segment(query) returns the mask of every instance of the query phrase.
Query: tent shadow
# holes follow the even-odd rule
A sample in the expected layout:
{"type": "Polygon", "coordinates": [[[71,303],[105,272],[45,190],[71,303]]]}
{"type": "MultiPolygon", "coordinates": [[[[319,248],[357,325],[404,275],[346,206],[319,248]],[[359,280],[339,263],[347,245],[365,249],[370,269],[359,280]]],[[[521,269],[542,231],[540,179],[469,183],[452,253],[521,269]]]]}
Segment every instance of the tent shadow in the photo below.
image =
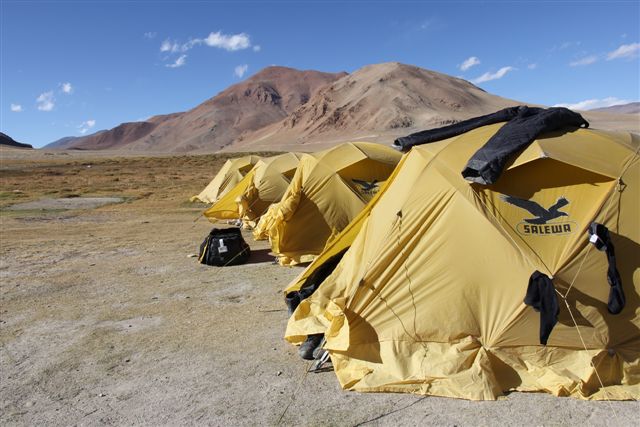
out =
{"type": "Polygon", "coordinates": [[[275,257],[271,253],[271,249],[262,249],[258,250],[252,250],[249,259],[245,264],[251,264],[270,263],[275,261],[275,257]]]}
{"type": "MultiPolygon", "coordinates": [[[[503,194],[507,194],[522,198],[529,199],[541,190],[560,187],[568,187],[588,182],[592,186],[609,182],[613,186],[614,179],[550,158],[545,158],[530,161],[511,169],[505,169],[500,178],[493,185],[483,186],[475,183],[471,185],[479,195],[485,188],[503,194]],[[522,185],[523,181],[527,185],[522,185]]],[[[510,160],[511,165],[516,157],[510,160]]]]}
{"type": "Polygon", "coordinates": [[[327,240],[331,235],[331,230],[324,218],[323,212],[317,204],[302,191],[299,201],[294,212],[289,219],[284,221],[280,238],[281,249],[284,254],[291,253],[313,253],[318,254],[322,252],[327,240]]]}
{"type": "Polygon", "coordinates": [[[632,240],[626,237],[610,231],[610,235],[615,249],[617,260],[617,266],[622,282],[627,299],[627,305],[623,311],[623,313],[631,307],[631,311],[640,305],[640,297],[635,290],[633,279],[634,272],[640,269],[640,245],[632,240]]]}
{"type": "MultiPolygon", "coordinates": [[[[600,301],[584,293],[573,287],[567,296],[567,301],[571,307],[576,307],[576,301],[583,305],[593,307],[598,311],[607,326],[610,343],[619,343],[624,341],[624,337],[640,335],[640,330],[632,321],[636,308],[640,306],[640,297],[635,288],[633,278],[634,271],[640,269],[640,257],[634,255],[640,253],[640,245],[623,236],[610,232],[617,256],[617,265],[626,299],[625,307],[622,312],[616,315],[609,314],[606,302],[600,301]]],[[[568,312],[561,307],[561,311],[558,321],[564,325],[573,326],[573,322],[568,312]]],[[[587,319],[582,316],[578,310],[573,310],[576,322],[579,326],[593,326],[587,319]]],[[[609,288],[606,275],[607,273],[605,269],[602,273],[602,286],[609,288]]],[[[601,257],[607,256],[602,252],[601,257]]]]}
{"type": "MultiPolygon", "coordinates": [[[[543,189],[570,186],[585,183],[593,185],[599,184],[609,181],[615,181],[614,179],[552,158],[542,158],[524,163],[512,169],[512,167],[526,148],[510,156],[505,164],[502,173],[494,184],[486,186],[475,183],[471,184],[477,194],[480,194],[482,189],[486,188],[499,193],[512,195],[523,198],[528,199],[543,189]],[[542,163],[549,167],[539,167],[542,163]],[[523,181],[528,184],[523,186],[523,181]],[[553,169],[553,173],[547,172],[553,169]]],[[[536,140],[541,140],[557,138],[565,134],[576,132],[580,128],[568,127],[538,136],[536,140]]]]}

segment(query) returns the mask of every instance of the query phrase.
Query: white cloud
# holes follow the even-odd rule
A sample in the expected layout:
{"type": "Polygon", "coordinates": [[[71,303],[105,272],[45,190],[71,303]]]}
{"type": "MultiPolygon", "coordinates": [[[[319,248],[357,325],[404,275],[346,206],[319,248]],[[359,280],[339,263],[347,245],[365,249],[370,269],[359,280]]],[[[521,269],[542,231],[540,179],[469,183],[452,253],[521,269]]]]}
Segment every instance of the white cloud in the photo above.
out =
{"type": "Polygon", "coordinates": [[[52,111],[55,106],[55,99],[52,91],[48,91],[43,93],[38,96],[36,100],[37,104],[37,109],[41,111],[52,111]]]}
{"type": "Polygon", "coordinates": [[[598,108],[602,108],[617,105],[627,104],[634,101],[620,99],[613,97],[609,97],[601,99],[590,99],[570,104],[569,103],[563,104],[557,104],[553,107],[563,107],[568,108],[574,110],[588,110],[598,108]]]}
{"type": "Polygon", "coordinates": [[[436,22],[435,19],[431,18],[429,19],[427,19],[422,22],[419,27],[420,30],[426,30],[432,28],[435,22],[436,22]]]}
{"type": "Polygon", "coordinates": [[[598,57],[594,55],[591,55],[571,62],[568,64],[572,67],[580,66],[584,66],[592,64],[598,61],[598,57]]]}
{"type": "Polygon", "coordinates": [[[196,38],[197,39],[191,39],[187,42],[177,47],[174,51],[178,51],[185,52],[191,49],[195,46],[200,45],[204,43],[204,39],[200,39],[196,38]]]}
{"type": "Polygon", "coordinates": [[[238,77],[238,78],[242,78],[246,72],[248,68],[248,65],[246,64],[242,65],[239,65],[235,67],[234,71],[234,75],[238,77]]]}
{"type": "Polygon", "coordinates": [[[88,130],[89,130],[95,126],[97,120],[91,119],[81,123],[78,127],[79,131],[80,134],[84,134],[88,132],[88,130]]]}
{"type": "Polygon", "coordinates": [[[532,63],[527,66],[527,67],[529,70],[533,70],[537,68],[538,66],[538,64],[536,63],[532,63]]]}
{"type": "Polygon", "coordinates": [[[13,102],[10,106],[12,112],[22,112],[23,110],[22,106],[18,104],[13,104],[13,102]]]}
{"type": "Polygon", "coordinates": [[[461,71],[466,71],[472,67],[476,65],[480,64],[480,60],[477,57],[473,56],[465,60],[459,67],[461,71]]]}
{"type": "Polygon", "coordinates": [[[640,43],[631,43],[633,44],[622,45],[615,50],[607,54],[607,60],[611,60],[621,58],[633,58],[637,56],[640,49],[640,43]]]}
{"type": "Polygon", "coordinates": [[[515,70],[515,68],[511,66],[501,67],[496,73],[490,73],[488,72],[473,80],[472,79],[472,83],[476,84],[494,80],[500,79],[505,76],[509,72],[515,70]]]}
{"type": "Polygon", "coordinates": [[[566,41],[559,45],[555,45],[549,50],[552,52],[564,50],[568,49],[575,46],[575,47],[579,47],[581,45],[581,41],[566,41]]]}
{"type": "MultiPolygon", "coordinates": [[[[206,45],[210,47],[214,47],[224,49],[228,51],[234,51],[246,49],[252,46],[251,44],[249,34],[243,33],[228,35],[219,32],[212,32],[205,38],[197,38],[191,39],[186,43],[179,45],[175,43],[171,44],[168,40],[163,43],[164,51],[169,51],[174,52],[178,51],[185,52],[198,45],[206,45]]],[[[262,48],[258,44],[254,47],[254,51],[258,51],[262,48]]]]}
{"type": "Polygon", "coordinates": [[[215,33],[210,33],[208,37],[203,40],[206,45],[224,49],[228,51],[233,51],[245,49],[251,46],[249,35],[242,33],[231,35],[225,35],[219,31],[215,33]]]}
{"type": "Polygon", "coordinates": [[[148,39],[152,39],[156,37],[157,36],[157,32],[145,32],[144,34],[144,38],[148,39]]]}
{"type": "Polygon", "coordinates": [[[561,44],[559,48],[560,50],[564,50],[569,48],[573,46],[577,46],[576,47],[581,45],[581,43],[580,41],[574,42],[568,41],[570,42],[565,42],[561,44]]]}
{"type": "Polygon", "coordinates": [[[73,88],[71,84],[72,83],[66,82],[60,84],[62,92],[66,94],[70,94],[73,92],[73,88]]]}
{"type": "Polygon", "coordinates": [[[167,64],[164,66],[171,68],[177,68],[185,65],[187,56],[186,54],[183,54],[175,60],[175,62],[171,64],[167,64]]]}
{"type": "Polygon", "coordinates": [[[179,51],[181,50],[181,46],[176,42],[172,42],[168,39],[164,41],[163,41],[161,45],[160,50],[162,52],[170,52],[174,53],[179,51]]]}
{"type": "MultiPolygon", "coordinates": [[[[217,32],[212,32],[205,38],[191,38],[188,42],[181,44],[176,41],[169,39],[164,40],[160,46],[160,52],[170,53],[184,53],[199,45],[204,45],[224,49],[228,51],[234,51],[246,49],[252,47],[249,35],[245,33],[241,33],[228,35],[219,31],[217,32]]],[[[172,64],[165,65],[166,67],[175,68],[180,67],[186,64],[186,55],[183,54],[172,64]]],[[[256,52],[261,51],[261,46],[255,45],[252,49],[256,52]]],[[[167,57],[162,60],[167,60],[167,57]]]]}

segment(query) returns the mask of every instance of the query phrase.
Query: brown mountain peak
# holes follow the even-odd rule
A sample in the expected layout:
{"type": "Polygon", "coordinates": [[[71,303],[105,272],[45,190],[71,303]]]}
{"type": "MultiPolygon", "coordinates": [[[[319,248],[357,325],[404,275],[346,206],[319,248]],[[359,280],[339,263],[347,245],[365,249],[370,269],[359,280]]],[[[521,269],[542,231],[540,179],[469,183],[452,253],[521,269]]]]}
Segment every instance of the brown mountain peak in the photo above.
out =
{"type": "MultiPolygon", "coordinates": [[[[415,66],[396,62],[366,65],[352,73],[329,73],[278,66],[266,67],[248,78],[233,85],[189,111],[153,117],[143,122],[129,123],[88,136],[74,139],[69,143],[74,147],[100,149],[104,148],[162,152],[183,151],[215,151],[225,148],[236,150],[301,150],[300,144],[312,144],[305,150],[323,148],[346,140],[365,139],[376,141],[389,141],[417,130],[432,128],[486,114],[522,103],[490,94],[465,80],[415,66]]],[[[630,116],[624,125],[635,118],[630,116]]]]}
{"type": "MultiPolygon", "coordinates": [[[[321,89],[315,97],[302,105],[283,121],[282,127],[290,129],[296,128],[306,133],[320,133],[333,130],[356,129],[384,130],[449,123],[456,120],[455,115],[465,109],[471,114],[488,111],[485,107],[489,100],[496,101],[500,98],[485,93],[470,83],[438,72],[396,62],[388,62],[365,66],[321,89]]],[[[503,100],[489,103],[500,107],[516,103],[503,100]]]]}
{"type": "Polygon", "coordinates": [[[74,148],[108,149],[123,148],[134,150],[173,151],[214,151],[231,144],[243,135],[249,134],[281,120],[312,97],[318,89],[347,74],[345,73],[325,73],[311,70],[301,71],[286,67],[272,66],[261,70],[247,79],[231,86],[192,109],[183,113],[155,116],[143,122],[125,123],[107,131],[73,140],[72,144],[74,148]]]}
{"type": "Polygon", "coordinates": [[[518,102],[498,97],[487,93],[467,81],[438,72],[397,62],[388,62],[365,66],[321,88],[311,99],[302,104],[278,124],[259,130],[253,135],[246,135],[241,145],[249,145],[250,141],[257,141],[255,148],[277,143],[294,147],[301,143],[347,140],[361,138],[375,139],[388,135],[402,135],[414,130],[420,130],[452,123],[478,115],[487,114],[508,106],[517,105],[518,102]]]}

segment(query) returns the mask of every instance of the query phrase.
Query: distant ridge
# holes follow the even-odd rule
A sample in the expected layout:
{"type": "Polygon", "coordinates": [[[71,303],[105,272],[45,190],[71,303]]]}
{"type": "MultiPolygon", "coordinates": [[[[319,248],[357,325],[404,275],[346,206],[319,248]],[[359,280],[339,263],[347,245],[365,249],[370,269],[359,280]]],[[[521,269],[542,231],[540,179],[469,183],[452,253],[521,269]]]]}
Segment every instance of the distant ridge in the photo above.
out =
{"type": "MultiPolygon", "coordinates": [[[[145,121],[126,123],[87,136],[64,138],[44,147],[51,148],[148,152],[213,152],[220,151],[287,150],[314,151],[349,140],[367,140],[375,142],[390,143],[397,137],[421,130],[438,127],[499,110],[506,107],[528,103],[504,98],[487,92],[465,80],[415,66],[393,62],[365,66],[352,73],[325,73],[311,70],[303,71],[277,66],[268,67],[188,111],[152,117],[145,121]]],[[[589,111],[582,113],[594,128],[640,131],[640,120],[632,114],[611,114],[611,108],[598,111],[589,111]]],[[[630,103],[628,109],[634,111],[630,103]]]]}
{"type": "Polygon", "coordinates": [[[44,146],[43,148],[46,149],[65,149],[70,147],[74,141],[75,141],[82,137],[76,137],[71,136],[67,137],[64,137],[57,140],[44,146]]]}
{"type": "Polygon", "coordinates": [[[15,141],[14,139],[7,135],[1,132],[0,133],[0,145],[2,146],[6,146],[10,147],[19,148],[33,149],[32,145],[15,141]]]}
{"type": "Polygon", "coordinates": [[[617,105],[589,110],[589,111],[604,112],[619,114],[636,114],[640,113],[640,102],[633,102],[627,104],[617,105]]]}

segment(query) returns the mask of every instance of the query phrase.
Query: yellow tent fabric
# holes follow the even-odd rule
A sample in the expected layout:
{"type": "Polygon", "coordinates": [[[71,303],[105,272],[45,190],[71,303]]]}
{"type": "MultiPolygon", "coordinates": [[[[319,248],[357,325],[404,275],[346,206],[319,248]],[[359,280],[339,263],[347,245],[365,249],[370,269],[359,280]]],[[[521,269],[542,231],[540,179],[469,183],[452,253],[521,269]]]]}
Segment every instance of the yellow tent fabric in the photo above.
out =
{"type": "Polygon", "coordinates": [[[205,188],[201,193],[190,198],[192,202],[198,200],[205,203],[214,203],[239,183],[246,174],[247,174],[262,157],[254,155],[251,155],[227,160],[220,170],[209,184],[205,188]]]}
{"type": "Polygon", "coordinates": [[[232,188],[222,197],[204,212],[204,216],[212,222],[216,222],[218,220],[240,219],[240,213],[238,204],[242,195],[253,181],[255,174],[255,169],[253,169],[245,175],[241,181],[232,188]]]}
{"type": "Polygon", "coordinates": [[[255,222],[267,209],[273,203],[279,201],[285,192],[296,169],[302,154],[298,153],[287,153],[262,159],[256,163],[253,169],[246,174],[242,180],[209,208],[204,215],[212,221],[223,219],[242,219],[245,226],[250,227],[255,226],[255,222]]]}
{"type": "Polygon", "coordinates": [[[241,197],[238,205],[240,217],[247,228],[252,228],[256,226],[256,222],[267,210],[272,204],[277,202],[282,198],[294,175],[303,154],[299,153],[291,152],[265,159],[257,163],[255,167],[255,174],[253,179],[241,197]]]}
{"type": "Polygon", "coordinates": [[[568,133],[544,135],[521,153],[492,186],[467,183],[460,174],[467,161],[502,125],[491,125],[448,140],[412,148],[364,220],[358,233],[342,260],[311,297],[301,302],[288,323],[285,339],[298,344],[308,334],[323,333],[341,386],[348,390],[405,392],[490,401],[510,390],[543,392],[586,399],[639,399],[640,391],[640,136],[583,129],[568,133]],[[539,343],[540,313],[523,303],[530,275],[537,270],[552,277],[560,305],[559,318],[545,347],[539,343]],[[610,231],[627,300],[625,309],[615,316],[608,312],[607,256],[593,247],[585,230],[594,221],[605,225],[610,231]],[[528,222],[534,215],[509,201],[509,197],[532,201],[547,209],[563,197],[568,201],[560,210],[566,214],[539,224],[528,222]]]}
{"type": "Polygon", "coordinates": [[[321,252],[327,241],[347,226],[374,196],[390,175],[401,158],[401,154],[387,146],[366,142],[348,142],[316,154],[303,156],[287,190],[281,201],[271,207],[261,219],[253,235],[258,238],[268,235],[274,252],[279,258],[280,264],[289,265],[310,261],[321,252]]]}
{"type": "Polygon", "coordinates": [[[375,205],[378,199],[384,194],[387,187],[395,178],[395,176],[402,167],[405,155],[397,166],[392,174],[374,197],[356,217],[334,238],[328,241],[324,249],[284,290],[285,295],[293,291],[298,291],[310,276],[327,261],[341,252],[350,247],[371,212],[371,208],[375,205]]]}

